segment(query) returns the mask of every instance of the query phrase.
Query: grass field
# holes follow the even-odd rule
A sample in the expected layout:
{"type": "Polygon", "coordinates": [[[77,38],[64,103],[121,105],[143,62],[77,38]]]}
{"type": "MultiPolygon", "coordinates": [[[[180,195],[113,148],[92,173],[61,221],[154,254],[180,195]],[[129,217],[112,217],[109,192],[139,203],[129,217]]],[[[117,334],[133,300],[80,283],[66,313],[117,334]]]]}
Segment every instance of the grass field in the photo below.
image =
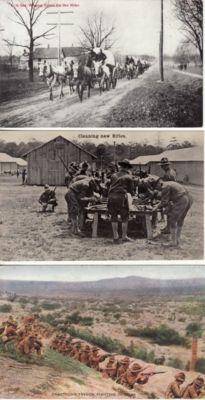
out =
{"type": "Polygon", "coordinates": [[[0,217],[1,222],[0,229],[1,245],[0,252],[2,261],[20,261],[24,260],[49,261],[98,260],[138,260],[173,259],[203,259],[203,187],[188,187],[194,199],[194,204],[186,219],[182,235],[182,247],[178,249],[164,249],[163,244],[167,239],[163,237],[159,237],[155,240],[149,241],[145,238],[138,238],[132,243],[126,243],[119,246],[114,246],[112,242],[111,223],[107,222],[102,233],[98,239],[91,240],[91,226],[87,233],[89,235],[84,238],[73,237],[67,222],[66,204],[64,198],[66,191],[66,187],[58,187],[56,192],[59,204],[55,213],[41,213],[38,199],[43,189],[42,187],[28,186],[22,186],[20,179],[18,182],[16,177],[0,177],[1,192],[0,203],[1,216],[0,217]]]}
{"type": "Polygon", "coordinates": [[[38,93],[47,92],[47,87],[46,83],[40,80],[37,73],[34,74],[34,82],[29,82],[28,71],[20,71],[16,71],[11,73],[0,73],[0,104],[4,101],[19,99],[32,96],[38,93]]]}
{"type": "MultiPolygon", "coordinates": [[[[154,69],[151,74],[147,75],[147,79],[142,82],[141,86],[133,90],[115,106],[107,117],[109,127],[124,127],[122,126],[132,127],[198,127],[202,126],[202,99],[203,81],[186,73],[182,74],[170,68],[165,68],[165,80],[163,83],[158,81],[159,77],[158,70],[154,69]]],[[[197,73],[196,71],[190,71],[186,71],[197,73]]]]}

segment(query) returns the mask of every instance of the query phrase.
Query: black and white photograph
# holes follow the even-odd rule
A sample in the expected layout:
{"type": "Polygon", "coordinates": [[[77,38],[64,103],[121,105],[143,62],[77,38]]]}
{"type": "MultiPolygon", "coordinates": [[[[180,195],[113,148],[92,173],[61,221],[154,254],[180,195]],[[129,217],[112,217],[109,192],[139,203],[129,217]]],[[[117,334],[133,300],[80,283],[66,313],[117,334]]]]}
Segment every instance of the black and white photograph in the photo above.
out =
{"type": "Polygon", "coordinates": [[[0,131],[0,184],[1,258],[2,262],[27,261],[88,261],[178,260],[202,260],[204,252],[203,225],[204,195],[204,165],[203,132],[181,131],[99,131],[33,131],[0,131]]]}
{"type": "Polygon", "coordinates": [[[202,127],[203,123],[202,103],[203,73],[203,0],[81,0],[72,2],[68,0],[0,0],[1,13],[0,20],[0,127],[7,128],[51,128],[112,128],[125,127],[138,128],[189,128],[202,127]]]}

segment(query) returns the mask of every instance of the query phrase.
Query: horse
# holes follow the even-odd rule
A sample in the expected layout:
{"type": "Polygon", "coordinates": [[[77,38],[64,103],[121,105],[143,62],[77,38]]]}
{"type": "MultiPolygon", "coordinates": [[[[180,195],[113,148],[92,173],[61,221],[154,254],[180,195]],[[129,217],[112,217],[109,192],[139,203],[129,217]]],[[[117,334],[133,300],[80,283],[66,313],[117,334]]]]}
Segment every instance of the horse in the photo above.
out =
{"type": "Polygon", "coordinates": [[[95,78],[98,83],[99,83],[100,95],[104,89],[109,90],[110,86],[110,73],[109,68],[105,65],[102,64],[102,62],[98,62],[94,61],[95,78]]]}
{"type": "Polygon", "coordinates": [[[94,66],[93,63],[90,53],[86,56],[87,55],[82,56],[79,62],[77,73],[77,89],[80,101],[81,101],[82,103],[84,90],[87,88],[87,94],[88,98],[90,97],[90,93],[93,81],[94,74],[93,71],[94,66]]]}
{"type": "MultiPolygon", "coordinates": [[[[69,67],[65,61],[64,65],[56,66],[49,65],[49,70],[47,74],[46,73],[46,78],[47,84],[50,90],[50,100],[53,100],[53,88],[57,82],[60,86],[60,99],[64,96],[63,87],[66,83],[67,77],[72,77],[73,75],[73,71],[72,64],[70,63],[69,67]]],[[[71,89],[70,92],[71,94],[71,89]]]]}
{"type": "Polygon", "coordinates": [[[115,60],[113,55],[110,50],[103,50],[99,48],[95,48],[91,50],[90,54],[92,59],[96,62],[102,62],[102,65],[107,66],[110,72],[110,80],[109,78],[110,83],[109,86],[111,87],[112,85],[113,90],[116,86],[117,82],[117,70],[115,60]]]}

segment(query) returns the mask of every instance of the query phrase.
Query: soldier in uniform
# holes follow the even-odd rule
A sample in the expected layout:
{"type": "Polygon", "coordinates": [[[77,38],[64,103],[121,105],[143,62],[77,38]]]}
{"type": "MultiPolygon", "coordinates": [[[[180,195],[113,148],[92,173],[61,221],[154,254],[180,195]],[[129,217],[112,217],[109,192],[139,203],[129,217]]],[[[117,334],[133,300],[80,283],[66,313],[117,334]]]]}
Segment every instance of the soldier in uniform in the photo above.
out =
{"type": "Polygon", "coordinates": [[[175,380],[169,384],[169,385],[167,389],[165,394],[165,398],[180,398],[182,397],[183,389],[181,386],[184,382],[186,377],[185,378],[185,374],[183,372],[179,372],[179,373],[175,375],[175,380]]]}
{"type": "Polygon", "coordinates": [[[88,366],[89,366],[89,361],[90,351],[90,347],[87,345],[85,345],[85,346],[81,351],[79,355],[79,356],[78,360],[88,366]]]}
{"type": "Polygon", "coordinates": [[[42,211],[45,212],[49,204],[50,205],[52,206],[52,212],[56,211],[55,210],[55,208],[58,204],[56,198],[55,190],[51,190],[49,186],[49,185],[46,184],[44,187],[45,190],[44,191],[41,195],[39,199],[39,202],[42,206],[42,211]]]}
{"type": "Polygon", "coordinates": [[[127,236],[129,214],[128,193],[134,196],[134,182],[133,177],[128,173],[132,167],[129,161],[126,159],[118,163],[120,171],[112,176],[110,188],[108,194],[108,211],[111,216],[113,235],[113,241],[116,245],[120,243],[119,239],[118,226],[118,215],[120,215],[122,222],[122,242],[129,242],[134,241],[127,236]]]}
{"type": "Polygon", "coordinates": [[[134,386],[136,382],[137,378],[139,374],[142,370],[142,368],[138,363],[134,363],[129,367],[123,375],[121,375],[121,384],[123,384],[127,386],[132,389],[134,386]]]}
{"type": "Polygon", "coordinates": [[[115,380],[117,376],[117,366],[118,368],[117,362],[114,356],[110,356],[108,361],[104,369],[103,370],[103,377],[107,378],[111,378],[111,379],[115,380]]]}
{"type": "Polygon", "coordinates": [[[88,203],[90,201],[97,201],[94,195],[94,191],[95,192],[99,193],[100,189],[99,182],[97,179],[87,177],[70,184],[68,191],[65,196],[68,208],[69,215],[71,219],[72,225],[72,231],[74,235],[82,235],[81,231],[84,225],[85,219],[84,208],[88,203]]]}
{"type": "Polygon", "coordinates": [[[188,385],[187,386],[183,392],[182,398],[189,399],[193,399],[200,398],[202,393],[202,390],[204,386],[204,381],[203,377],[199,376],[190,384],[188,385]]]}
{"type": "Polygon", "coordinates": [[[193,200],[187,189],[177,182],[163,182],[160,178],[156,183],[156,189],[161,191],[161,202],[156,206],[155,211],[159,208],[166,208],[170,224],[171,242],[169,246],[173,247],[177,247],[180,241],[181,233],[185,218],[193,202],[193,200]]]}
{"type": "Polygon", "coordinates": [[[127,356],[126,356],[120,361],[119,362],[119,366],[117,372],[117,383],[121,383],[121,376],[123,376],[126,372],[129,367],[130,361],[129,357],[127,356]]]}
{"type": "Polygon", "coordinates": [[[177,181],[177,178],[175,170],[172,167],[171,169],[171,164],[168,159],[169,158],[163,157],[160,161],[160,163],[159,164],[164,172],[164,174],[162,178],[163,181],[177,181]]]}
{"type": "MultiPolygon", "coordinates": [[[[166,182],[169,181],[177,181],[177,178],[175,170],[172,167],[171,169],[171,164],[168,159],[169,158],[163,157],[160,162],[159,164],[164,172],[164,176],[163,174],[162,180],[166,182]]],[[[170,223],[168,215],[167,218],[167,225],[160,231],[164,234],[170,234],[170,223]]]]}

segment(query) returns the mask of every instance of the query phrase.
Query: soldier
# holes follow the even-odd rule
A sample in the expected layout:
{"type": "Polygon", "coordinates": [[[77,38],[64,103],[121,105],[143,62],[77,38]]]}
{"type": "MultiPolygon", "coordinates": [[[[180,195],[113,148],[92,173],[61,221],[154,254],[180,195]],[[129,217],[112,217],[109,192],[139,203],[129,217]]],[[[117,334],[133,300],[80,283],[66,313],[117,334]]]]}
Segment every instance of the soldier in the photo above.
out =
{"type": "Polygon", "coordinates": [[[103,377],[107,378],[111,378],[111,379],[115,380],[117,376],[117,368],[118,366],[117,361],[116,361],[114,356],[110,356],[108,361],[104,369],[103,370],[103,377]]]}
{"type": "Polygon", "coordinates": [[[52,212],[56,211],[55,210],[55,208],[58,204],[56,198],[55,189],[53,190],[50,189],[49,185],[46,184],[44,187],[45,190],[44,191],[41,195],[39,199],[39,202],[42,206],[42,211],[45,212],[49,204],[50,205],[52,206],[52,212]]]}
{"type": "Polygon", "coordinates": [[[25,355],[26,355],[30,356],[32,351],[35,337],[30,335],[30,336],[27,337],[23,339],[17,344],[17,348],[19,352],[25,355]]]}
{"type": "Polygon", "coordinates": [[[82,343],[77,343],[74,347],[70,354],[70,357],[74,357],[72,358],[79,360],[79,355],[80,357],[82,343]]]}
{"type": "Polygon", "coordinates": [[[159,164],[164,172],[164,174],[162,178],[163,181],[177,181],[177,178],[175,170],[172,167],[171,169],[171,164],[168,159],[169,158],[163,157],[160,161],[160,163],[159,164]]]}
{"type": "Polygon", "coordinates": [[[167,209],[167,212],[170,223],[171,242],[168,246],[175,247],[179,246],[180,239],[181,235],[182,227],[184,223],[184,220],[193,202],[192,198],[188,191],[182,185],[177,182],[163,182],[160,178],[156,183],[156,189],[161,191],[161,202],[156,206],[155,210],[162,207],[167,209]]]}
{"type": "Polygon", "coordinates": [[[121,383],[121,376],[125,374],[129,366],[130,362],[129,356],[128,358],[127,356],[125,357],[120,361],[119,362],[119,366],[117,372],[117,382],[120,383],[121,383]]]}
{"type": "Polygon", "coordinates": [[[182,397],[183,389],[181,386],[184,382],[185,380],[185,375],[183,372],[179,372],[179,373],[175,375],[175,380],[169,384],[169,385],[165,393],[165,398],[180,398],[182,397]]]}
{"type": "Polygon", "coordinates": [[[90,348],[88,345],[85,345],[84,350],[83,348],[81,352],[80,352],[78,360],[88,366],[89,366],[89,362],[90,348]]]}
{"type": "MultiPolygon", "coordinates": [[[[171,164],[168,159],[169,158],[163,157],[160,162],[159,164],[163,170],[164,172],[164,176],[163,174],[162,180],[166,182],[169,181],[177,181],[176,173],[174,169],[171,168],[171,164]]],[[[160,231],[164,234],[169,234],[170,232],[170,223],[168,215],[167,217],[167,225],[160,231]]]]}
{"type": "Polygon", "coordinates": [[[129,367],[123,375],[121,375],[121,384],[123,384],[127,386],[132,389],[133,388],[139,374],[142,370],[142,368],[138,363],[134,363],[129,367]]]}
{"type": "Polygon", "coordinates": [[[202,389],[204,385],[204,379],[200,376],[198,376],[191,384],[187,385],[183,392],[182,398],[189,399],[193,399],[200,398],[202,393],[202,389]]]}
{"type": "Polygon", "coordinates": [[[89,358],[89,366],[94,369],[99,370],[99,367],[100,357],[98,353],[99,353],[99,348],[95,346],[91,349],[91,352],[89,358]]]}
{"type": "Polygon", "coordinates": [[[111,183],[108,194],[108,211],[111,216],[113,235],[113,244],[120,244],[119,238],[118,227],[118,215],[120,215],[122,222],[122,242],[130,242],[134,241],[127,236],[128,224],[129,214],[128,193],[134,196],[134,184],[133,177],[128,173],[132,167],[129,161],[126,159],[118,163],[120,169],[117,173],[112,176],[111,183]]]}
{"type": "Polygon", "coordinates": [[[81,231],[84,226],[85,222],[85,216],[84,207],[91,201],[95,202],[96,200],[94,193],[95,192],[99,193],[100,191],[99,180],[87,177],[85,178],[70,184],[68,191],[65,196],[68,208],[68,212],[71,219],[72,225],[72,231],[74,235],[83,236],[81,231]]]}
{"type": "Polygon", "coordinates": [[[41,356],[42,352],[42,350],[43,344],[41,340],[39,339],[37,334],[34,335],[33,344],[33,348],[36,352],[38,356],[41,356]]]}

